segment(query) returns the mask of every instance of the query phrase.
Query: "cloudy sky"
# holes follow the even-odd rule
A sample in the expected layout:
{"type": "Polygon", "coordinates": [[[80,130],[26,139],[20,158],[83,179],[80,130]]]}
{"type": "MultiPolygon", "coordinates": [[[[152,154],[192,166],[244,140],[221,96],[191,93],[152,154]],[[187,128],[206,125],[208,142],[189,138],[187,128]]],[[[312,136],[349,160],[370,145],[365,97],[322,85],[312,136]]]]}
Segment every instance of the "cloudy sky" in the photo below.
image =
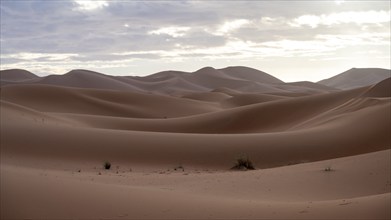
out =
{"type": "Polygon", "coordinates": [[[342,72],[352,67],[373,67],[390,68],[390,1],[212,1],[138,1],[110,0],[106,1],[72,0],[1,0],[1,69],[20,68],[29,70],[39,75],[62,74],[72,69],[88,69],[115,75],[148,75],[159,71],[172,69],[186,71],[194,71],[205,66],[220,68],[228,66],[249,66],[269,73],[285,81],[294,81],[305,80],[316,81],[342,72]]]}

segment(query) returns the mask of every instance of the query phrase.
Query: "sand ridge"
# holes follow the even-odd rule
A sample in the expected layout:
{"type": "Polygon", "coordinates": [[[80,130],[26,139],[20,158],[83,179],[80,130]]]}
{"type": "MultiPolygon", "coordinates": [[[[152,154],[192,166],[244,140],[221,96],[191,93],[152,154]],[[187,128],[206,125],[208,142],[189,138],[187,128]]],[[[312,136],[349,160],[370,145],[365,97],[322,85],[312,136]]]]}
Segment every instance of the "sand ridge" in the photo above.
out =
{"type": "Polygon", "coordinates": [[[372,68],[354,68],[328,79],[322,80],[317,83],[309,82],[302,82],[286,83],[267,73],[252,68],[241,66],[232,66],[227,68],[217,69],[210,67],[205,67],[193,72],[169,71],[164,71],[143,77],[125,76],[113,76],[82,69],[73,70],[63,75],[50,75],[43,77],[39,77],[28,71],[18,69],[4,70],[0,71],[1,86],[12,84],[40,84],[71,87],[113,90],[140,92],[146,92],[179,96],[197,92],[206,92],[217,89],[226,88],[237,92],[254,93],[300,93],[304,94],[323,93],[327,93],[342,89],[350,89],[374,84],[391,76],[389,70],[372,68]],[[354,78],[353,82],[348,78],[354,78]]]}

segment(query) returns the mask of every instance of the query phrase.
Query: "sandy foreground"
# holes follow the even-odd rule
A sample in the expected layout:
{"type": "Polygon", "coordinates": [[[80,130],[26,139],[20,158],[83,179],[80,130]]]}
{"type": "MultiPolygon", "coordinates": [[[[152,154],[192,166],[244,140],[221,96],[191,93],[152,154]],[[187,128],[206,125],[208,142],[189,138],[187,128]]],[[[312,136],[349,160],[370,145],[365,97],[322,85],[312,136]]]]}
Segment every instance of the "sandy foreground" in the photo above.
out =
{"type": "Polygon", "coordinates": [[[106,172],[100,167],[96,169],[79,163],[82,172],[70,169],[33,168],[17,165],[2,165],[1,196],[3,218],[46,218],[50,219],[63,218],[77,218],[130,219],[149,218],[166,219],[189,218],[257,219],[261,218],[276,219],[385,219],[390,217],[389,208],[391,204],[390,183],[390,149],[369,154],[270,169],[242,172],[235,172],[205,169],[201,170],[189,168],[184,171],[175,171],[171,169],[144,170],[140,168],[131,172],[125,166],[106,172]],[[327,172],[323,169],[331,165],[336,170],[327,172]]]}
{"type": "Polygon", "coordinates": [[[302,90],[297,93],[297,84],[292,92],[252,93],[223,88],[211,91],[189,92],[180,95],[152,94],[137,92],[100,89],[71,88],[67,85],[13,84],[1,86],[1,219],[391,219],[391,152],[390,147],[391,119],[390,78],[375,85],[349,90],[323,91],[302,90]],[[249,157],[257,169],[245,171],[230,170],[238,156],[244,154],[249,157]],[[104,161],[110,161],[112,165],[110,171],[103,168],[104,161]]]}

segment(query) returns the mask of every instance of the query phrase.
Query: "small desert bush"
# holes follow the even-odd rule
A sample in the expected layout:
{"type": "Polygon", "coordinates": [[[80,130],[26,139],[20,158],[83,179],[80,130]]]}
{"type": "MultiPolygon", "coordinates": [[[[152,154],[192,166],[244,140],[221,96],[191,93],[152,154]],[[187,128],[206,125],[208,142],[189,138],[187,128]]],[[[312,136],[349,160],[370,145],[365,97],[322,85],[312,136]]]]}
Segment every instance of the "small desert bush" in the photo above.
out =
{"type": "Polygon", "coordinates": [[[174,168],[175,171],[180,170],[185,171],[184,166],[180,165],[179,165],[175,167],[174,168]]]}
{"type": "Polygon", "coordinates": [[[111,163],[107,161],[105,162],[104,163],[104,167],[107,171],[108,170],[111,168],[111,163]]]}
{"type": "Polygon", "coordinates": [[[230,169],[239,170],[254,170],[255,168],[253,164],[249,158],[246,154],[243,154],[238,157],[237,157],[235,165],[230,169]]]}
{"type": "Polygon", "coordinates": [[[329,166],[325,168],[324,171],[327,172],[333,171],[333,169],[329,166]]]}

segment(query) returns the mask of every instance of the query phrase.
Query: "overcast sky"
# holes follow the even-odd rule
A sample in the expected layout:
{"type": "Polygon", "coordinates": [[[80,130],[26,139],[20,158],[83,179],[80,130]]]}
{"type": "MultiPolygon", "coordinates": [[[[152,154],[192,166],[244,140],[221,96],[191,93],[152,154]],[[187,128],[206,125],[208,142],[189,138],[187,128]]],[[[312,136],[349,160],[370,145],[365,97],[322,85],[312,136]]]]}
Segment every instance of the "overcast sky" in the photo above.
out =
{"type": "Polygon", "coordinates": [[[45,0],[41,1],[29,0],[1,0],[1,69],[18,68],[26,69],[39,75],[62,74],[72,69],[88,69],[115,75],[146,75],[168,69],[187,71],[194,71],[205,66],[220,68],[228,66],[249,66],[269,73],[285,81],[297,81],[304,80],[317,81],[342,72],[352,67],[373,67],[390,68],[390,1],[205,1],[129,1],[45,0]]]}

